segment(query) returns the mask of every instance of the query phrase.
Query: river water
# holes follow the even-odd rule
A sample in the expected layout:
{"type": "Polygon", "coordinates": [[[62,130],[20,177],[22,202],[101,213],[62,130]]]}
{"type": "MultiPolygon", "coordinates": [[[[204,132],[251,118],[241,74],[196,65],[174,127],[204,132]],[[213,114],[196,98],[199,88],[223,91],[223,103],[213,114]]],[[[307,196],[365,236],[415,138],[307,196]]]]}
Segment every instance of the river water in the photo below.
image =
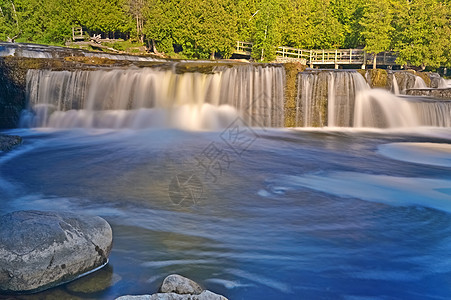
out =
{"type": "Polygon", "coordinates": [[[108,268],[79,281],[32,296],[18,296],[17,299],[71,298],[76,299],[111,299],[119,295],[154,293],[167,274],[178,273],[200,282],[204,287],[233,299],[447,299],[451,294],[451,217],[451,132],[450,128],[382,129],[274,129],[249,127],[232,122],[226,129],[217,131],[183,131],[175,129],[18,129],[5,132],[23,136],[25,142],[20,148],[0,156],[0,191],[2,198],[0,214],[20,209],[63,210],[104,217],[113,226],[114,244],[108,268]]]}
{"type": "MultiPolygon", "coordinates": [[[[156,292],[164,277],[175,272],[189,277],[208,289],[234,299],[450,299],[451,290],[451,102],[417,97],[397,96],[381,90],[371,90],[362,77],[354,71],[299,74],[297,96],[291,104],[284,99],[285,71],[281,65],[212,65],[206,73],[177,71],[178,62],[170,69],[148,68],[81,70],[70,71],[30,70],[27,75],[27,98],[30,108],[23,114],[21,125],[27,127],[4,132],[23,136],[24,144],[9,153],[0,153],[0,214],[23,209],[53,210],[103,216],[112,226],[114,243],[108,267],[75,282],[34,295],[12,297],[16,299],[110,299],[127,294],[150,294],[156,292]],[[283,128],[289,111],[294,124],[305,128],[283,128]]],[[[392,75],[393,91],[399,93],[415,86],[417,80],[396,82],[399,76],[392,75]]]]}

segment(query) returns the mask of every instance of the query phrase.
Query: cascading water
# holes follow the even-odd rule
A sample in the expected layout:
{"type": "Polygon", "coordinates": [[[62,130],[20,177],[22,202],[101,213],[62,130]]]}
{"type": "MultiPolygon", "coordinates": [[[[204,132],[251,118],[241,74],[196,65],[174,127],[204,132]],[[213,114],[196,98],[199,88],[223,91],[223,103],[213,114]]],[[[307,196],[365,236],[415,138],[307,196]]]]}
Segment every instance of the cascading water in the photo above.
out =
{"type": "Polygon", "coordinates": [[[425,82],[421,77],[417,76],[415,78],[415,82],[413,88],[415,89],[419,89],[428,88],[428,87],[425,82]]]}
{"type": "Polygon", "coordinates": [[[422,78],[408,71],[391,71],[393,72],[388,75],[393,76],[392,82],[392,91],[395,92],[393,89],[394,89],[395,83],[398,88],[400,94],[405,94],[407,89],[412,89],[427,88],[426,84],[422,78]]]}
{"type": "Polygon", "coordinates": [[[247,65],[239,65],[233,67],[221,66],[213,67],[213,71],[208,74],[193,72],[178,74],[171,70],[164,70],[157,68],[143,68],[87,71],[87,70],[66,71],[30,70],[27,75],[27,92],[30,109],[22,118],[22,126],[67,128],[72,127],[126,128],[171,127],[187,129],[218,129],[229,125],[239,114],[249,124],[254,126],[279,127],[284,126],[284,114],[283,110],[285,73],[283,67],[273,66],[268,67],[247,65]]]}
{"type": "Polygon", "coordinates": [[[399,87],[397,82],[396,77],[393,73],[392,76],[392,91],[395,95],[399,95],[400,93],[399,87]]]}
{"type": "Polygon", "coordinates": [[[411,127],[426,126],[447,127],[451,127],[451,101],[441,101],[423,98],[413,97],[402,97],[396,96],[384,90],[376,89],[359,92],[356,98],[355,110],[354,127],[369,127],[388,128],[411,127]]]}
{"type": "Polygon", "coordinates": [[[298,92],[297,103],[296,126],[312,127],[327,126],[332,127],[336,126],[347,127],[352,126],[353,122],[354,100],[356,92],[369,88],[364,78],[360,74],[355,71],[322,71],[318,72],[303,72],[298,75],[298,92]]]}
{"type": "MultiPolygon", "coordinates": [[[[370,89],[362,76],[354,71],[320,71],[318,72],[308,72],[300,73],[298,79],[298,88],[296,125],[306,127],[335,127],[365,127],[388,128],[427,126],[449,127],[451,123],[451,101],[442,101],[424,98],[401,96],[379,89],[370,89]]],[[[399,77],[404,86],[413,85],[419,88],[426,85],[420,77],[407,72],[406,76],[392,74],[392,90],[396,93],[400,93],[396,78],[399,77]]]]}

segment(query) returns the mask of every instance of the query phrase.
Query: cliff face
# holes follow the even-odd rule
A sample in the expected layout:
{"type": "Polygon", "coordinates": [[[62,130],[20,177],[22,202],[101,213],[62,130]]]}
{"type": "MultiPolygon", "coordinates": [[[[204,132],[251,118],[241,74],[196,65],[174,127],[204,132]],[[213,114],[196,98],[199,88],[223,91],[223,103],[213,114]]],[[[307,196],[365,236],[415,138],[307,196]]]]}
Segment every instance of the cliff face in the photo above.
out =
{"type": "Polygon", "coordinates": [[[25,108],[26,98],[25,100],[26,80],[26,73],[28,69],[19,65],[16,60],[9,57],[4,58],[0,58],[0,128],[12,128],[16,127],[19,120],[21,111],[25,108]]]}

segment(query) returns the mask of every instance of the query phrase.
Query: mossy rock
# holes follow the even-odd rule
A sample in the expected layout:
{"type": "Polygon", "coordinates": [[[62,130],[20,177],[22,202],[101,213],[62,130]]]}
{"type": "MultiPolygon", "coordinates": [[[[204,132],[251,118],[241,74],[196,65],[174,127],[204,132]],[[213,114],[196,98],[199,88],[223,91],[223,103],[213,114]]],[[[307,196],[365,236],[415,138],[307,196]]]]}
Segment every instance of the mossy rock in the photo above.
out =
{"type": "Polygon", "coordinates": [[[106,58],[91,56],[93,57],[77,56],[69,56],[64,58],[65,61],[70,62],[74,62],[87,64],[92,65],[112,65],[117,63],[117,60],[114,60],[106,58]]]}
{"type": "Polygon", "coordinates": [[[297,83],[298,73],[302,72],[308,67],[298,62],[294,62],[292,63],[285,63],[284,65],[286,77],[285,91],[285,100],[284,104],[285,118],[285,127],[296,127],[296,109],[297,87],[297,83]]]}
{"type": "Polygon", "coordinates": [[[386,70],[380,69],[370,69],[372,70],[368,70],[370,77],[370,83],[372,88],[386,88],[388,80],[388,74],[386,70]]]}

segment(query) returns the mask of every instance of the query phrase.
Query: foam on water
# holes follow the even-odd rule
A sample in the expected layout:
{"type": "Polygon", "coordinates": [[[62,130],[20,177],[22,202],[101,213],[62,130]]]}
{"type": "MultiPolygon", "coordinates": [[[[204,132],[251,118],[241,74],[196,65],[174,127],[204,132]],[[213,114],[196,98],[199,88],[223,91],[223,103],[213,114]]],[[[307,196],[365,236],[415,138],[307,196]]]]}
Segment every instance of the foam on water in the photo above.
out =
{"type": "Polygon", "coordinates": [[[451,167],[451,144],[435,143],[404,143],[392,143],[378,146],[378,152],[381,154],[393,159],[409,162],[432,165],[436,166],[451,167]]]}
{"type": "Polygon", "coordinates": [[[451,213],[451,178],[445,179],[415,178],[417,177],[401,177],[385,175],[378,175],[353,172],[331,172],[320,174],[307,174],[300,176],[283,176],[271,182],[281,189],[294,190],[302,188],[307,188],[343,197],[347,197],[398,206],[405,206],[418,205],[446,211],[451,213]]]}

